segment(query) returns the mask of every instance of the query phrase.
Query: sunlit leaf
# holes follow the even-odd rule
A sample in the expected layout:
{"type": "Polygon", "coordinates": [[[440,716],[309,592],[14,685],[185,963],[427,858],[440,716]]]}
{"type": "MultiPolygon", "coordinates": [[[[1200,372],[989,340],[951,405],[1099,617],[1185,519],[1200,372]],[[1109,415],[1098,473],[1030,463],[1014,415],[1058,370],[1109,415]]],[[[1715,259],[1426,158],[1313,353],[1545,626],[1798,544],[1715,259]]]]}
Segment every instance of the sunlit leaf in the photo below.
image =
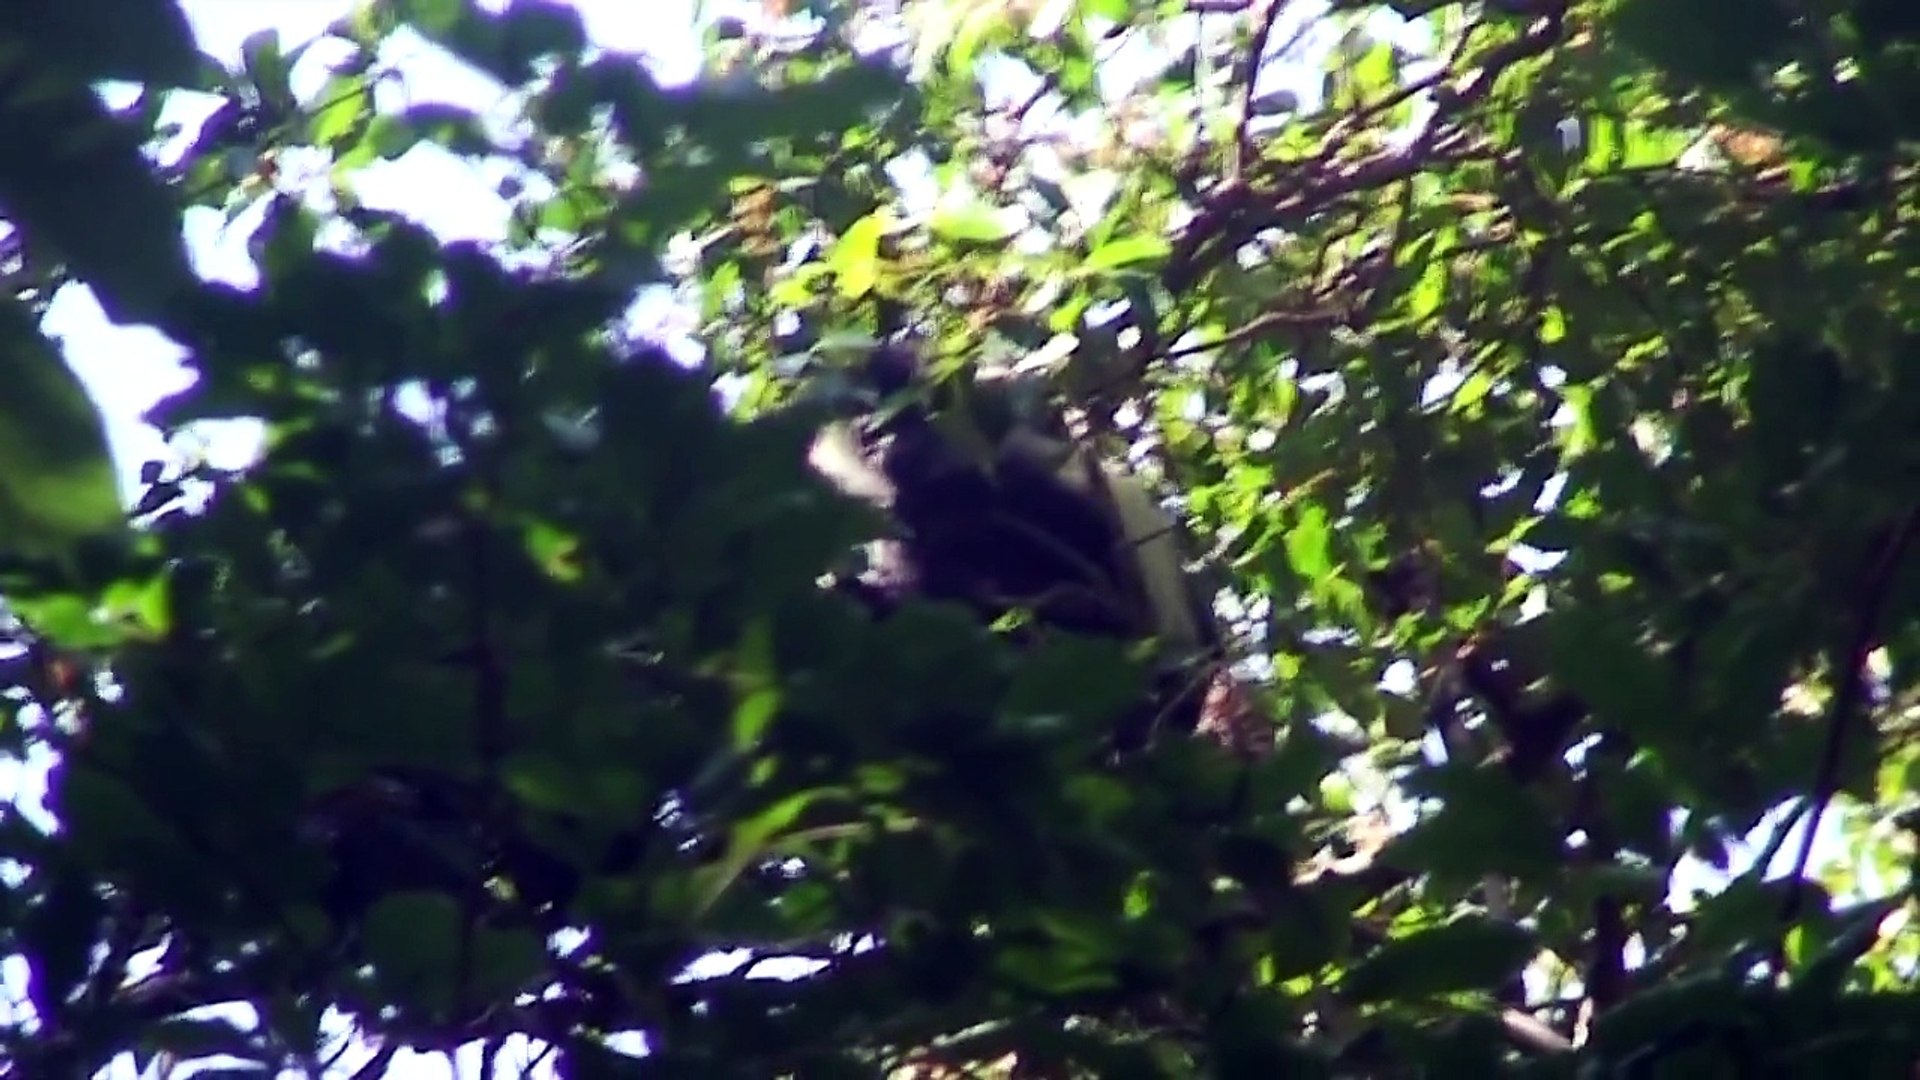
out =
{"type": "Polygon", "coordinates": [[[1145,262],[1153,262],[1163,259],[1172,249],[1163,237],[1143,234],[1137,234],[1104,242],[1090,252],[1083,266],[1090,271],[1097,272],[1145,262]]]}
{"type": "Polygon", "coordinates": [[[833,248],[828,261],[836,276],[836,284],[841,295],[850,299],[857,299],[871,292],[878,280],[880,269],[880,241],[886,227],[886,218],[876,214],[863,217],[848,228],[833,248]]]}
{"type": "Polygon", "coordinates": [[[978,244],[996,244],[1011,239],[1021,228],[1019,212],[1012,208],[996,208],[981,202],[948,200],[935,210],[928,223],[934,234],[948,240],[978,244]]]}

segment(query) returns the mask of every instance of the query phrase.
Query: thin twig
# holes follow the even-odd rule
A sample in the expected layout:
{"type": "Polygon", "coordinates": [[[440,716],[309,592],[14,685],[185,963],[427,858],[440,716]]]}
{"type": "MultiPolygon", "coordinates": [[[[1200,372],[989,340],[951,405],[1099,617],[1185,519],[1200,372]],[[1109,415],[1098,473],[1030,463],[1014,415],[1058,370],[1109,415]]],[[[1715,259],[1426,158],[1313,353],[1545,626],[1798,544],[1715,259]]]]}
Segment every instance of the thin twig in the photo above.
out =
{"type": "Polygon", "coordinates": [[[1843,667],[1825,721],[1828,730],[1809,799],[1812,809],[1803,833],[1791,881],[1779,918],[1783,934],[1797,918],[1805,892],[1805,876],[1823,814],[1838,790],[1838,776],[1845,747],[1845,733],[1865,689],[1866,660],[1879,638],[1879,627],[1892,580],[1920,528],[1920,505],[1908,510],[1862,580],[1859,611],[1850,640],[1838,658],[1843,667]]]}
{"type": "Polygon", "coordinates": [[[1259,16],[1260,21],[1248,50],[1241,59],[1241,66],[1236,78],[1239,85],[1239,119],[1235,129],[1228,174],[1232,181],[1243,182],[1245,175],[1245,162],[1251,151],[1250,130],[1256,98],[1255,87],[1263,58],[1279,16],[1286,6],[1286,0],[1262,0],[1263,6],[1259,16]]]}

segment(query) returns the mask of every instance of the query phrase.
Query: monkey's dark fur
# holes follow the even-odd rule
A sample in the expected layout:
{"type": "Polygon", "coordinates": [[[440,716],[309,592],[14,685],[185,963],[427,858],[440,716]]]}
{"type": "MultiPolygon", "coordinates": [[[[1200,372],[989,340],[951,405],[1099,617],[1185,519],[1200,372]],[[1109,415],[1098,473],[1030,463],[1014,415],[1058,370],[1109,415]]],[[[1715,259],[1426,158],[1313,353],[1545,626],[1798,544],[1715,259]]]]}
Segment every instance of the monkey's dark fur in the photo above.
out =
{"type": "Polygon", "coordinates": [[[859,373],[880,399],[871,410],[832,433],[853,461],[825,461],[816,446],[815,466],[842,490],[873,504],[891,517],[898,534],[871,547],[867,570],[841,584],[882,616],[913,595],[967,604],[989,622],[1020,609],[1042,627],[1125,640],[1159,638],[1180,660],[1162,672],[1155,698],[1116,730],[1116,749],[1137,749],[1157,730],[1186,734],[1198,723],[1207,680],[1191,671],[1187,660],[1211,657],[1219,648],[1211,615],[1191,586],[1166,520],[1148,525],[1127,521],[1115,487],[1134,484],[1135,508],[1151,505],[1135,478],[1095,472],[1065,436],[1034,416],[1018,417],[981,440],[982,450],[972,453],[941,426],[915,359],[897,346],[877,350],[859,373]],[[1163,598],[1177,590],[1179,601],[1168,605],[1163,598]]]}

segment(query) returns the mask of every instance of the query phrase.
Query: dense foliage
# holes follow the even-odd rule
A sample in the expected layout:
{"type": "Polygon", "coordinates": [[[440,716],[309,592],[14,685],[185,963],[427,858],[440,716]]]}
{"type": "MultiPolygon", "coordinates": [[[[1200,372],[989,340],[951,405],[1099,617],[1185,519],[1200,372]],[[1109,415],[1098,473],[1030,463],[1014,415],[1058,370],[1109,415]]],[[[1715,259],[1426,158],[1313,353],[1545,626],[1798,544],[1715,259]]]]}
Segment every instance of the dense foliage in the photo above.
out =
{"type": "Polygon", "coordinates": [[[50,762],[46,813],[0,813],[0,953],[23,1000],[0,1029],[0,1076],[87,1076],[118,1056],[213,1061],[194,1076],[383,1071],[396,1053],[529,1037],[558,1075],[1495,1076],[1909,1076],[1920,1053],[1914,877],[1920,802],[1920,172],[1920,7],[1900,0],[1507,0],[1332,4],[792,0],[712,23],[701,78],[666,87],[634,57],[591,48],[574,11],[550,1],[369,0],[313,47],[256,36],[233,71],[202,55],[169,0],[49,0],[0,10],[0,197],[7,291],[0,299],[0,587],[9,642],[0,756],[50,762]],[[1190,739],[1113,762],[1087,749],[1142,682],[1125,650],[1075,640],[1019,651],[948,606],[919,605],[877,626],[816,583],[875,523],[806,473],[798,374],[910,325],[944,366],[1028,356],[1103,443],[1165,488],[1193,533],[1277,748],[1252,761],[1190,739]],[[115,320],[153,325],[187,349],[199,382],[155,410],[160,426],[254,417],[268,434],[257,464],[155,463],[128,525],[93,407],[38,323],[57,290],[85,285],[115,320]],[[502,245],[452,244],[355,196],[357,174],[427,145],[506,175],[514,234],[502,245]],[[512,119],[409,98],[390,45],[421,37],[499,81],[512,119]],[[204,281],[180,240],[184,213],[251,226],[257,286],[204,281]],[[699,363],[672,363],[624,315],[642,290],[663,285],[698,316],[699,363]],[[206,105],[185,132],[163,131],[163,112],[188,98],[206,105]]]}

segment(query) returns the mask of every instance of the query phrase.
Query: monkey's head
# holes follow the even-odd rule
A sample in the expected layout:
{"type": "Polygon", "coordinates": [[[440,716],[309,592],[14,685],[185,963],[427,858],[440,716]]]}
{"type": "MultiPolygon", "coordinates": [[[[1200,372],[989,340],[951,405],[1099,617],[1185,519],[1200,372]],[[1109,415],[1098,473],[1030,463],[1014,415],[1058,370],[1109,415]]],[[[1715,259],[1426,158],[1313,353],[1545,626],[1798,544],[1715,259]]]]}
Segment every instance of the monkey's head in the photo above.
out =
{"type": "Polygon", "coordinates": [[[892,514],[910,529],[917,530],[988,510],[994,501],[999,473],[1024,466],[1052,468],[1059,463],[1035,458],[1036,432],[1057,427],[1040,383],[996,373],[961,372],[933,379],[920,358],[910,347],[889,342],[874,349],[858,363],[835,374],[830,399],[845,419],[825,427],[811,454],[813,464],[841,489],[892,514]]]}

